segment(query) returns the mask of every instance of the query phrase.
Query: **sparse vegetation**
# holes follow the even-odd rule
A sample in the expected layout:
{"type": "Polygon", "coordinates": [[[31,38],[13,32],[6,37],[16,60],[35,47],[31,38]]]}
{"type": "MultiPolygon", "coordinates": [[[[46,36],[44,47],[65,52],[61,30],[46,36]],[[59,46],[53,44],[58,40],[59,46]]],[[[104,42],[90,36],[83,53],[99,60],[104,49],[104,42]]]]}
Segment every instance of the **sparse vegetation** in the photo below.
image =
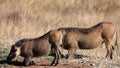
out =
{"type": "Polygon", "coordinates": [[[51,61],[53,61],[54,57],[52,56],[48,56],[44,58],[51,61]]]}
{"type": "Polygon", "coordinates": [[[5,49],[1,49],[0,52],[0,58],[2,59],[6,59],[8,55],[9,51],[7,48],[3,48],[5,49]]]}
{"type": "Polygon", "coordinates": [[[48,60],[53,61],[54,57],[52,56],[42,56],[44,57],[40,57],[39,59],[44,60],[48,60]]]}
{"type": "MultiPolygon", "coordinates": [[[[120,44],[119,40],[120,32],[120,27],[119,29],[120,21],[120,1],[118,0],[68,0],[70,1],[66,0],[0,0],[0,57],[1,59],[5,59],[9,52],[11,45],[13,44],[20,39],[25,38],[33,38],[38,37],[44,34],[50,30],[52,29],[56,29],[62,27],[84,27],[84,28],[92,26],[102,21],[105,21],[114,23],[116,25],[118,33],[118,44],[120,44]]],[[[90,56],[99,57],[105,57],[101,54],[106,54],[106,51],[104,46],[103,46],[96,49],[90,50],[81,50],[76,53],[81,54],[82,54],[90,56]]],[[[104,61],[109,64],[110,63],[115,64],[120,63],[120,54],[116,54],[115,50],[114,58],[115,57],[112,61],[104,61]]],[[[52,60],[51,56],[49,59],[50,60],[52,60]]],[[[98,63],[103,64],[102,62],[98,62],[98,63]]],[[[95,60],[98,60],[96,57],[95,60]]]]}

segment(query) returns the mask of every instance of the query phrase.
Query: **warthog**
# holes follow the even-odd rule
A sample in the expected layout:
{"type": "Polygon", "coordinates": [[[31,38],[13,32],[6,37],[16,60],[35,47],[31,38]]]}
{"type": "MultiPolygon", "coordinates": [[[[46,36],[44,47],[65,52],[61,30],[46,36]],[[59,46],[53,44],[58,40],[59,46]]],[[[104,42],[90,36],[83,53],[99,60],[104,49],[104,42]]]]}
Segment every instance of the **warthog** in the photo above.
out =
{"type": "Polygon", "coordinates": [[[55,56],[55,57],[52,63],[50,64],[53,65],[57,65],[59,63],[60,55],[59,47],[60,45],[58,44],[61,44],[60,40],[59,40],[61,36],[59,35],[61,35],[57,30],[57,32],[53,30],[50,31],[42,36],[37,38],[31,39],[24,39],[20,40],[13,45],[12,44],[11,50],[7,58],[7,61],[12,61],[15,57],[20,56],[24,57],[24,59],[23,63],[25,66],[30,65],[35,63],[32,61],[30,61],[31,58],[39,56],[44,56],[49,54],[51,50],[54,50],[55,56]]]}
{"type": "Polygon", "coordinates": [[[115,38],[116,36],[116,45],[118,45],[117,43],[116,30],[115,26],[111,23],[103,22],[100,23],[92,27],[88,28],[74,28],[70,27],[66,28],[60,28],[57,30],[62,32],[63,39],[61,39],[63,43],[62,42],[62,47],[68,50],[68,59],[73,58],[73,54],[75,53],[76,49],[92,49],[96,48],[101,45],[103,44],[101,43],[105,43],[107,50],[107,52],[106,57],[110,57],[110,59],[112,59],[113,45],[113,38],[115,38]]]}

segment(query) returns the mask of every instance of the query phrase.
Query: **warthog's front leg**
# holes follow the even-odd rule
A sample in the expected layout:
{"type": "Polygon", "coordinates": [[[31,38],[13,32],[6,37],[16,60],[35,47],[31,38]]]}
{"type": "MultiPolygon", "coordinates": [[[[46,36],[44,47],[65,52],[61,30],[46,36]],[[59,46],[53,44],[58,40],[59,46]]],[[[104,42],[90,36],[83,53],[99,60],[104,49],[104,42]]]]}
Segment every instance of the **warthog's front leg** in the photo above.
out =
{"type": "Polygon", "coordinates": [[[74,53],[75,55],[76,48],[70,48],[68,52],[68,59],[73,59],[74,57],[74,53]]]}
{"type": "Polygon", "coordinates": [[[23,63],[25,66],[31,65],[35,65],[36,64],[32,61],[30,61],[31,57],[25,57],[23,63]]]}
{"type": "Polygon", "coordinates": [[[74,54],[76,50],[72,49],[71,48],[68,52],[68,59],[73,59],[74,58],[74,54]]]}

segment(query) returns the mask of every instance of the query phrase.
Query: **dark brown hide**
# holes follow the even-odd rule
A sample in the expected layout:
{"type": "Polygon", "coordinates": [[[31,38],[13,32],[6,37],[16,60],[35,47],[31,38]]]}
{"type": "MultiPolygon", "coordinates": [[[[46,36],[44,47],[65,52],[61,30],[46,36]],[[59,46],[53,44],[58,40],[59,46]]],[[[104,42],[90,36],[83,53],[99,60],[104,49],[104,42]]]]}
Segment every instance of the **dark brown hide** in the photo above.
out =
{"type": "Polygon", "coordinates": [[[23,60],[24,65],[28,65],[33,64],[33,61],[30,61],[31,58],[39,56],[44,56],[49,54],[51,50],[54,50],[55,54],[55,59],[53,61],[51,65],[57,65],[59,63],[60,55],[59,47],[61,43],[59,39],[60,39],[61,35],[60,37],[61,33],[60,34],[58,30],[57,32],[53,30],[51,31],[50,31],[42,36],[37,38],[31,39],[23,39],[15,43],[12,47],[10,53],[7,58],[7,60],[11,60],[17,56],[19,55],[23,57],[25,57],[24,62],[23,60]]]}

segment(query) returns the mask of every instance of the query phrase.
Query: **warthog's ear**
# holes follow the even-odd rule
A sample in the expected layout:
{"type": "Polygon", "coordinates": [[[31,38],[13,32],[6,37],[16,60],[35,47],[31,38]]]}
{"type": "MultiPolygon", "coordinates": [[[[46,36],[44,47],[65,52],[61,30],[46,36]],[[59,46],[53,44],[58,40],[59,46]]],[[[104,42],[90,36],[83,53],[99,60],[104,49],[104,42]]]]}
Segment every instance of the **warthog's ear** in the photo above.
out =
{"type": "Polygon", "coordinates": [[[22,41],[20,41],[19,45],[23,45],[25,43],[22,41]]]}
{"type": "Polygon", "coordinates": [[[17,41],[15,45],[19,47],[23,45],[24,45],[24,41],[18,41],[18,43],[17,41]]]}

